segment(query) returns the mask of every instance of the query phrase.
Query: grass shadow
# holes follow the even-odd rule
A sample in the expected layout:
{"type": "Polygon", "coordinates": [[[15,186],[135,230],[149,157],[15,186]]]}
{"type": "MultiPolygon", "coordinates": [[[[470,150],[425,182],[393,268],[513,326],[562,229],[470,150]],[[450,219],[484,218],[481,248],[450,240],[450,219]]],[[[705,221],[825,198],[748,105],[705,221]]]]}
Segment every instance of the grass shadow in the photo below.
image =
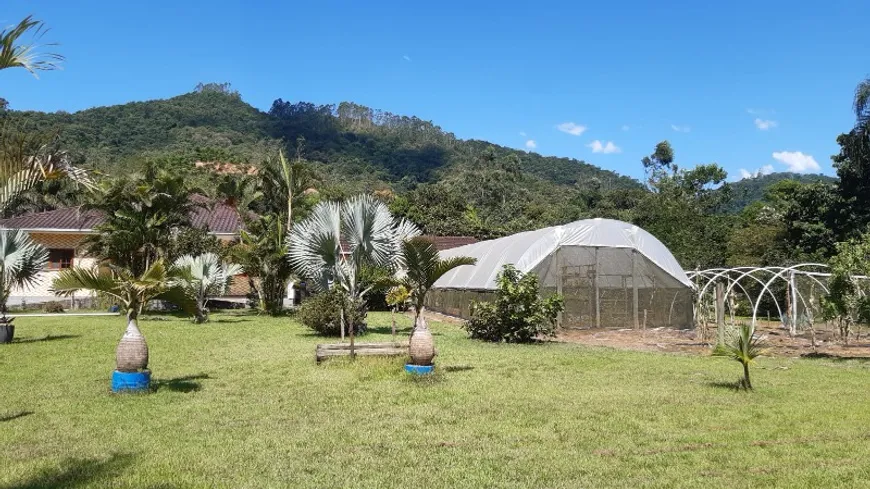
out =
{"type": "Polygon", "coordinates": [[[870,357],[864,356],[844,356],[827,353],[817,352],[812,352],[803,354],[799,357],[807,359],[819,359],[837,361],[849,361],[866,362],[870,362],[870,357]]]}
{"type": "Polygon", "coordinates": [[[6,489],[32,489],[55,488],[74,488],[91,484],[95,480],[113,476],[119,473],[132,463],[134,456],[127,454],[114,454],[106,460],[96,459],[83,459],[69,458],[61,462],[60,466],[43,469],[40,473],[27,480],[7,486],[6,489]]]}
{"type": "Polygon", "coordinates": [[[741,390],[741,384],[739,381],[733,382],[729,382],[713,381],[706,384],[711,387],[724,390],[737,391],[741,390]]]}
{"type": "Polygon", "coordinates": [[[0,422],[5,422],[10,421],[27,416],[34,414],[34,411],[18,411],[20,412],[4,415],[0,415],[0,422]]]}
{"type": "Polygon", "coordinates": [[[153,382],[152,388],[155,392],[164,389],[174,392],[187,393],[199,391],[202,387],[201,383],[196,381],[209,379],[213,378],[207,374],[197,374],[167,379],[159,379],[153,382]]]}
{"type": "Polygon", "coordinates": [[[20,344],[52,341],[68,339],[78,338],[82,335],[61,334],[59,335],[48,335],[44,337],[38,338],[22,338],[13,340],[13,343],[20,344]]]}
{"type": "MultiPolygon", "coordinates": [[[[388,325],[388,326],[369,327],[367,331],[372,333],[384,335],[392,335],[392,327],[388,325]]],[[[406,326],[402,327],[397,325],[396,331],[397,335],[409,334],[412,330],[412,326],[406,326]]]]}
{"type": "Polygon", "coordinates": [[[233,317],[224,317],[216,318],[212,319],[210,318],[206,325],[210,323],[217,323],[221,324],[226,323],[231,323],[254,322],[254,317],[249,316],[244,317],[236,316],[233,317]]]}
{"type": "Polygon", "coordinates": [[[476,367],[468,365],[449,365],[442,368],[446,372],[460,372],[473,370],[476,367]]]}

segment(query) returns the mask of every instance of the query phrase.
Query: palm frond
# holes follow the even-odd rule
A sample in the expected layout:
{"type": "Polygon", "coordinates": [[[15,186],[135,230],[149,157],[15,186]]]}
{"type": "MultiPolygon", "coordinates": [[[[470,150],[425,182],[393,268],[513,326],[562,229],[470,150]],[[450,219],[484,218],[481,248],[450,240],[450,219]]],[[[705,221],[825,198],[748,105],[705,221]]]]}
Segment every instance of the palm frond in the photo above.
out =
{"type": "Polygon", "coordinates": [[[288,258],[292,266],[303,276],[314,281],[317,286],[326,287],[329,281],[334,279],[338,266],[342,259],[341,238],[341,223],[342,215],[340,203],[332,202],[321,202],[312,211],[308,218],[294,226],[289,237],[289,249],[288,258]]]}
{"type": "Polygon", "coordinates": [[[40,52],[41,48],[57,45],[53,43],[40,45],[36,43],[48,31],[43,22],[35,20],[32,16],[28,16],[17,24],[0,31],[0,70],[10,68],[20,67],[25,69],[38,78],[36,71],[54,70],[59,69],[64,57],[60,54],[48,52],[40,52]],[[30,43],[22,43],[24,36],[29,33],[33,34],[30,43]]]}
{"type": "Polygon", "coordinates": [[[91,291],[100,294],[110,296],[121,301],[128,301],[119,279],[112,270],[94,268],[75,267],[62,270],[54,280],[50,290],[55,294],[61,296],[70,296],[77,292],[84,291],[91,291]]]}
{"type": "Polygon", "coordinates": [[[0,273],[2,273],[2,287],[4,291],[11,287],[28,288],[36,284],[40,272],[45,268],[48,258],[48,250],[43,246],[33,241],[27,233],[20,230],[14,230],[0,229],[0,273]]]}

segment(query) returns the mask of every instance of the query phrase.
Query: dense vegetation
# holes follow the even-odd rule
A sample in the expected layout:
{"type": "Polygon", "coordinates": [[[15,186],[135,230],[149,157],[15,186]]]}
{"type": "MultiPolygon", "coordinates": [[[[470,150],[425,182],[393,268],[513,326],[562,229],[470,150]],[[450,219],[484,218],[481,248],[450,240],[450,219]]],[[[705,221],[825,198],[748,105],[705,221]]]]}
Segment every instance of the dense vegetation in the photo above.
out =
{"type": "MultiPolygon", "coordinates": [[[[205,193],[224,196],[244,189],[240,173],[249,167],[276,168],[274,155],[283,148],[293,163],[303,163],[312,173],[288,195],[284,184],[274,187],[276,194],[304,204],[290,219],[298,222],[319,199],[342,199],[360,192],[372,193],[389,205],[391,212],[417,223],[425,233],[469,235],[488,238],[590,217],[616,218],[641,225],[669,246],[685,268],[756,264],[781,264],[804,260],[827,260],[834,252],[836,243],[861,235],[870,221],[868,146],[866,104],[856,104],[857,125],[838,138],[842,150],[833,159],[839,178],[775,174],[728,184],[726,171],[714,163],[691,168],[678,166],[677,149],[662,141],[642,163],[647,175],[643,183],[576,160],[540,156],[479,141],[462,141],[430,122],[371,109],[356,104],[320,105],[277,99],[267,113],[250,106],[227,84],[201,84],[195,91],[174,98],[91,109],[72,114],[5,111],[7,125],[58,136],[57,145],[70,152],[75,163],[113,175],[152,165],[168,168],[205,193]],[[215,177],[215,167],[226,174],[215,177]]],[[[49,181],[21,199],[16,212],[67,205],[80,198],[65,185],[49,181]]]]}

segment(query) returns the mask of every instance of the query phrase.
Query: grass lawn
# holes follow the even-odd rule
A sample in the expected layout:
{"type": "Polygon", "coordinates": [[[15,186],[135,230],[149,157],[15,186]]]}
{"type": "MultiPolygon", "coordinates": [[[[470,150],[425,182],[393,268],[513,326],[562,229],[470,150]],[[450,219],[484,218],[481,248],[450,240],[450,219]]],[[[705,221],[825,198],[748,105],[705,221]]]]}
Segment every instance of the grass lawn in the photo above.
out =
{"type": "MultiPolygon", "coordinates": [[[[455,325],[435,323],[438,375],[422,381],[404,375],[400,359],[331,360],[319,366],[314,363],[314,345],[322,341],[291,320],[218,314],[209,325],[195,325],[183,320],[143,320],[140,325],[150,345],[156,392],[149,395],[111,395],[109,389],[115,346],[125,325],[122,317],[19,318],[16,343],[0,346],[0,488],[62,487],[195,487],[418,488],[461,487],[544,488],[611,487],[870,487],[870,363],[859,360],[763,358],[754,376],[755,393],[736,392],[723,385],[740,377],[739,364],[722,358],[631,352],[569,344],[495,345],[472,341],[455,325]]],[[[388,315],[371,314],[374,332],[365,341],[389,339],[388,315]]]]}

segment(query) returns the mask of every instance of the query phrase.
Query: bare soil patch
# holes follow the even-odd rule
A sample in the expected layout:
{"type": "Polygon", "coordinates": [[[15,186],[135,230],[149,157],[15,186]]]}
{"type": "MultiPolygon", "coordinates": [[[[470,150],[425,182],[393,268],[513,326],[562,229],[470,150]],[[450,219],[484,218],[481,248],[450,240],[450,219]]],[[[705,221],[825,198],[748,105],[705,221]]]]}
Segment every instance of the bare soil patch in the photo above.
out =
{"type": "MultiPolygon", "coordinates": [[[[684,330],[667,328],[639,329],[624,328],[626,329],[564,329],[557,334],[556,341],[567,342],[632,350],[698,354],[708,354],[717,339],[715,330],[711,331],[706,341],[700,338],[696,330],[684,330]]],[[[870,335],[855,336],[847,346],[837,338],[834,330],[823,325],[817,326],[815,334],[815,348],[813,348],[812,334],[808,331],[804,331],[792,338],[779,323],[762,321],[758,325],[759,331],[766,336],[769,356],[786,357],[805,357],[856,359],[870,360],[870,335]]]]}

